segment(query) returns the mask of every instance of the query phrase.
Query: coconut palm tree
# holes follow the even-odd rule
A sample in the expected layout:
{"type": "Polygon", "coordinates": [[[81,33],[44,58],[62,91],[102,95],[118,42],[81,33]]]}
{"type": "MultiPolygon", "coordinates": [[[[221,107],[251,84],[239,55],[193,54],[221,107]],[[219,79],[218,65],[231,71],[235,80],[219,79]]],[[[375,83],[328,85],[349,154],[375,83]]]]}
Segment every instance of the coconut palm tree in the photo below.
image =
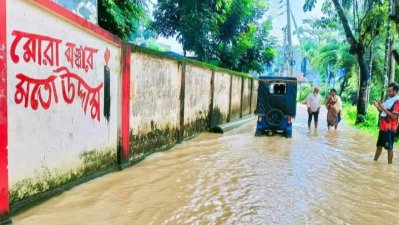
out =
{"type": "MultiPolygon", "coordinates": [[[[367,50],[373,40],[379,33],[379,29],[382,18],[377,15],[382,14],[378,8],[374,7],[381,0],[325,0],[324,3],[333,6],[335,10],[334,16],[338,16],[340,24],[344,32],[346,39],[346,41],[349,45],[349,53],[356,57],[359,70],[359,81],[357,105],[357,119],[356,123],[362,123],[366,115],[368,103],[368,98],[371,78],[370,73],[370,65],[367,61],[366,56],[367,50]],[[365,7],[358,7],[362,2],[365,7]],[[350,24],[350,19],[354,23],[350,24]]],[[[307,11],[312,10],[317,2],[317,0],[305,0],[304,10],[307,11]]]]}

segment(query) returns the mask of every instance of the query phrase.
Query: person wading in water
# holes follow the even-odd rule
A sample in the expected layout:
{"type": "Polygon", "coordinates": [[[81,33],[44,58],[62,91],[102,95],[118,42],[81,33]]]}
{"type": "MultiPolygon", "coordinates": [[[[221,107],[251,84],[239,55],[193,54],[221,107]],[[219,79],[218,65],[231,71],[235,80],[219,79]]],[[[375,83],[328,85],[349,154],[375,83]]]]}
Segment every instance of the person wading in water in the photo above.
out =
{"type": "Polygon", "coordinates": [[[331,95],[327,98],[326,105],[328,111],[327,116],[327,123],[329,131],[330,129],[333,125],[336,130],[341,119],[341,115],[342,105],[340,97],[337,95],[337,91],[335,89],[331,89],[330,94],[331,95]]]}
{"type": "Polygon", "coordinates": [[[318,117],[320,110],[320,101],[319,88],[315,87],[313,93],[310,93],[308,96],[306,102],[307,100],[308,120],[308,129],[312,128],[311,127],[312,118],[314,117],[314,123],[316,130],[318,126],[318,117]]]}
{"type": "Polygon", "coordinates": [[[391,83],[389,86],[387,91],[388,99],[383,103],[380,101],[375,101],[374,105],[380,113],[379,122],[379,134],[377,142],[377,149],[375,155],[374,160],[377,161],[382,152],[382,149],[385,148],[388,152],[388,164],[392,164],[393,156],[393,146],[395,139],[395,133],[397,129],[398,125],[399,105],[399,98],[398,94],[399,86],[397,83],[391,83]]]}

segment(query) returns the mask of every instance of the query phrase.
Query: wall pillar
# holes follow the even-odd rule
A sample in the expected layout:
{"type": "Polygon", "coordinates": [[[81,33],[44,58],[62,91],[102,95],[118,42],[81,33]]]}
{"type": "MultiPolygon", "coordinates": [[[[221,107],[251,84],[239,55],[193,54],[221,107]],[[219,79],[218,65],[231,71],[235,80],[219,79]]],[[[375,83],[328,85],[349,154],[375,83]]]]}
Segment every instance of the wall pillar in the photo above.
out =
{"type": "Polygon", "coordinates": [[[120,96],[121,100],[121,119],[119,120],[120,134],[120,142],[118,148],[118,164],[123,168],[127,166],[129,161],[130,155],[130,100],[131,102],[130,96],[130,92],[131,86],[130,88],[131,56],[131,46],[125,43],[122,47],[122,72],[120,81],[121,81],[120,89],[121,91],[120,96]]]}
{"type": "Polygon", "coordinates": [[[184,139],[184,135],[185,125],[184,127],[185,121],[185,86],[186,68],[186,64],[183,62],[179,62],[179,64],[182,68],[181,69],[182,73],[181,74],[181,79],[180,98],[180,116],[179,133],[178,142],[181,143],[184,139]]]}
{"type": "Polygon", "coordinates": [[[241,77],[241,89],[240,104],[240,118],[242,118],[244,113],[243,114],[243,109],[244,93],[244,88],[245,78],[243,77],[241,77]]]}
{"type": "Polygon", "coordinates": [[[7,17],[6,4],[7,0],[2,0],[4,1],[0,1],[0,224],[4,224],[10,222],[9,215],[9,197],[8,174],[8,152],[7,148],[8,144],[8,111],[7,102],[7,28],[7,17]]]}
{"type": "Polygon", "coordinates": [[[249,115],[253,114],[252,109],[253,104],[254,104],[252,100],[253,100],[253,96],[254,92],[253,87],[254,89],[254,80],[252,77],[250,80],[251,84],[250,93],[249,110],[249,115]]]}
{"type": "Polygon", "coordinates": [[[231,121],[232,107],[232,89],[233,77],[234,76],[230,75],[229,94],[229,109],[227,118],[227,122],[230,122],[231,121]]]}
{"type": "Polygon", "coordinates": [[[215,72],[213,69],[212,72],[210,87],[210,94],[211,96],[209,109],[208,116],[208,129],[212,129],[215,125],[214,116],[214,90],[215,76],[215,72]]]}

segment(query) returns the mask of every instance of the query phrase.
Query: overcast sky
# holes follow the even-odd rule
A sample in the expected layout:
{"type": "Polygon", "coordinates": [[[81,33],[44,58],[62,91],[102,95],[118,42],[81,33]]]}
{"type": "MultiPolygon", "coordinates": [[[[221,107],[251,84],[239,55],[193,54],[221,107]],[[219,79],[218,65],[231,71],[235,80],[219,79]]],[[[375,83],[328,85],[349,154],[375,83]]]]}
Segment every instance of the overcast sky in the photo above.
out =
{"type": "MultiPolygon", "coordinates": [[[[269,0],[270,8],[267,14],[271,19],[272,17],[273,27],[272,34],[278,38],[282,44],[284,39],[284,34],[282,30],[283,27],[286,26],[287,22],[286,8],[285,4],[286,0],[273,0],[269,0]],[[283,3],[279,2],[282,1],[283,3]]],[[[308,19],[320,17],[322,15],[320,10],[322,1],[323,0],[319,0],[316,8],[312,12],[304,13],[303,10],[304,0],[290,0],[291,4],[291,9],[295,17],[298,26],[302,25],[302,19],[308,19]]],[[[182,49],[180,45],[177,41],[172,38],[167,39],[160,37],[158,42],[171,46],[173,51],[180,53],[182,53],[182,49]]],[[[294,45],[298,44],[298,40],[293,36],[293,41],[294,45]]],[[[294,31],[294,24],[292,24],[292,31],[294,31]]]]}

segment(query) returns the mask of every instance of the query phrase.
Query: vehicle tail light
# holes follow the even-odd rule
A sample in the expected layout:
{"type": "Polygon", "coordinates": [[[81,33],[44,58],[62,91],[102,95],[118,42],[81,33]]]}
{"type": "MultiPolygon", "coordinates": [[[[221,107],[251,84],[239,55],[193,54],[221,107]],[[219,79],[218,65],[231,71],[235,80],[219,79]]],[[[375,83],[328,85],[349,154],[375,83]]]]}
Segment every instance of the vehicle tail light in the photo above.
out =
{"type": "Polygon", "coordinates": [[[262,117],[259,116],[258,118],[258,122],[262,122],[262,117]]]}
{"type": "Polygon", "coordinates": [[[292,124],[292,118],[290,117],[288,117],[288,124],[292,124]]]}

